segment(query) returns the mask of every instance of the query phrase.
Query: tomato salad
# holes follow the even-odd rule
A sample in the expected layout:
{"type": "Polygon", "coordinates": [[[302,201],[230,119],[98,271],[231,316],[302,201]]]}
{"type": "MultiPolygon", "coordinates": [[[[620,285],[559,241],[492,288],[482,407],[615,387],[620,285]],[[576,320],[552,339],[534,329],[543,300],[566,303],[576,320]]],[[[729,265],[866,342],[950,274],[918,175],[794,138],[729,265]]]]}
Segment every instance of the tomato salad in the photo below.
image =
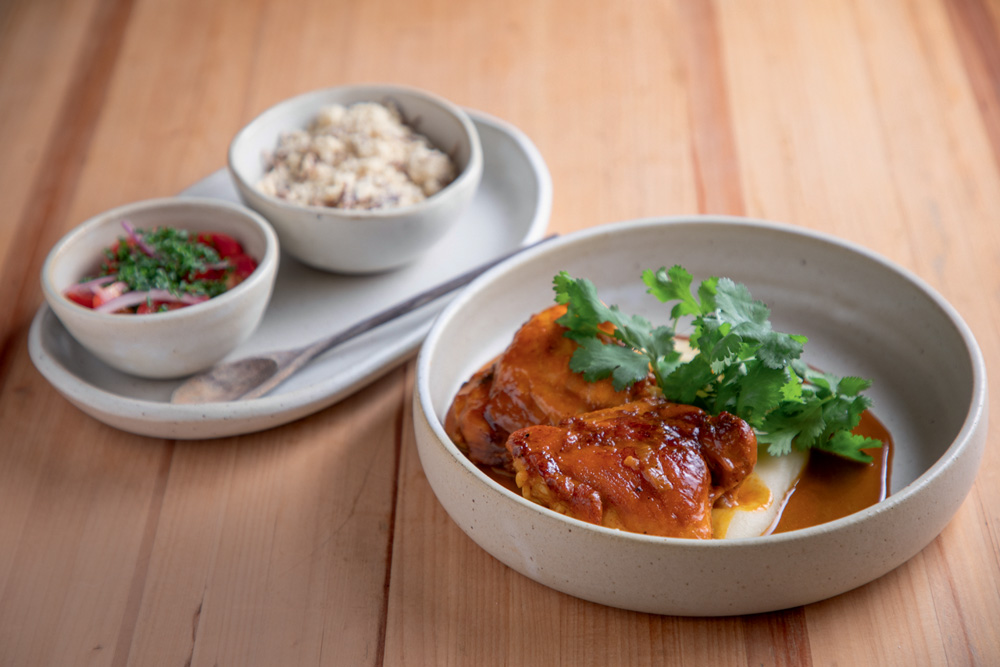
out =
{"type": "Polygon", "coordinates": [[[145,314],[169,311],[206,301],[233,288],[248,277],[257,268],[257,261],[245,253],[240,243],[229,235],[213,232],[195,233],[171,227],[160,227],[150,230],[138,230],[127,221],[121,221],[126,234],[104,251],[104,257],[97,275],[85,278],[64,292],[68,299],[99,312],[131,314],[145,314]]]}

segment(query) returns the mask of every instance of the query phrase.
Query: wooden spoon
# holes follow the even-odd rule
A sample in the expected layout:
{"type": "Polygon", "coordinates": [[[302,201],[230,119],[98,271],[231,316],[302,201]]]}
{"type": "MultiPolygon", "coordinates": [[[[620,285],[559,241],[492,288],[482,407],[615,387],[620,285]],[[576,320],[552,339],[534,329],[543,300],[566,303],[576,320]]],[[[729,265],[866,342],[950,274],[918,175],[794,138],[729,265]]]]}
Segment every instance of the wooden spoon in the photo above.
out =
{"type": "Polygon", "coordinates": [[[554,238],[553,234],[533,244],[517,249],[457,276],[439,285],[357,323],[345,330],[298,348],[272,352],[216,365],[209,370],[191,377],[175,389],[171,397],[171,404],[193,404],[256,399],[267,394],[319,355],[340,344],[435,300],[470,282],[485,271],[519,252],[554,238]]]}

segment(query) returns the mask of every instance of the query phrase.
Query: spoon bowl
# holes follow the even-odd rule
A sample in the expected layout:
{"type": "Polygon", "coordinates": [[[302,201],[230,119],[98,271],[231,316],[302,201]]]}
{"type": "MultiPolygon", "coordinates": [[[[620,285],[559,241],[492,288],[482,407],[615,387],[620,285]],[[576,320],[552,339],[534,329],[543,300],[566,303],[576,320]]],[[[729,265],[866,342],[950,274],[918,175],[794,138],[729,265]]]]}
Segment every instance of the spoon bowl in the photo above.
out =
{"type": "Polygon", "coordinates": [[[178,404],[191,404],[228,401],[243,397],[251,391],[274,377],[281,367],[276,355],[271,356],[257,357],[243,359],[230,363],[219,364],[208,371],[183,384],[174,391],[171,398],[172,402],[178,404]]]}

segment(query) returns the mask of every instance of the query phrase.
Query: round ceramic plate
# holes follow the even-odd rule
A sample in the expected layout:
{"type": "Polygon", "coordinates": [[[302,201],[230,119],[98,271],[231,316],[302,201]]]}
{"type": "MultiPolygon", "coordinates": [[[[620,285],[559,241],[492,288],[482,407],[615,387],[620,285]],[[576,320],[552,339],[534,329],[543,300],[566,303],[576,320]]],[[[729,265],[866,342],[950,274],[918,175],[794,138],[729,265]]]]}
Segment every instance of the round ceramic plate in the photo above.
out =
{"type": "MultiPolygon", "coordinates": [[[[341,276],[312,269],[283,254],[273,296],[259,330],[226,359],[235,359],[267,351],[291,348],[335,332],[463,272],[542,237],[548,224],[552,198],[551,179],[545,162],[531,141],[516,127],[478,112],[469,111],[480,135],[484,152],[484,177],[472,203],[457,225],[424,258],[399,270],[372,276],[341,276]]],[[[114,370],[88,353],[69,334],[46,305],[38,310],[29,332],[29,352],[36,367],[57,390],[78,407],[99,420],[126,431],[156,437],[190,439],[238,435],[280,425],[322,409],[366,385],[411,356],[425,336],[432,321],[451,297],[445,297],[330,351],[267,396],[242,402],[174,406],[168,399],[179,381],[142,380],[114,370]]],[[[220,170],[186,190],[183,195],[220,198],[238,202],[238,196],[226,170],[220,170]]]]}
{"type": "Polygon", "coordinates": [[[972,485],[986,438],[987,386],[983,357],[970,331],[951,306],[915,276],[861,247],[820,234],[770,222],[718,217],[649,219],[601,227],[563,237],[519,256],[488,272],[463,291],[437,319],[418,356],[414,413],[418,449],[427,478],[444,508],[470,537],[499,560],[538,582],[584,599],[639,611],[680,615],[722,615],[766,612],[815,602],[860,586],[899,566],[929,543],[952,517],[972,485]],[[502,351],[525,319],[553,303],[552,277],[561,270],[594,282],[603,301],[667,325],[670,311],[644,290],[642,270],[683,264],[698,280],[723,275],[748,285],[754,297],[768,304],[775,330],[808,335],[805,363],[842,376],[855,375],[872,378],[873,413],[889,429],[895,443],[890,496],[885,501],[836,521],[788,533],[728,540],[689,540],[626,533],[567,518],[504,489],[467,460],[446,435],[441,422],[458,388],[473,372],[502,351]]]}

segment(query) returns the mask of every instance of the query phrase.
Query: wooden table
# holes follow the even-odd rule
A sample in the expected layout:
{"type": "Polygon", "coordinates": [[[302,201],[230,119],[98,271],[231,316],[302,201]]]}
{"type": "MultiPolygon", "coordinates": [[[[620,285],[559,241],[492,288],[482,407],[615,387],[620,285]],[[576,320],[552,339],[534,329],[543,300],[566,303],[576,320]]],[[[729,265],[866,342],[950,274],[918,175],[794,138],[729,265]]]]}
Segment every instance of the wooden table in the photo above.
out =
{"type": "Polygon", "coordinates": [[[68,229],[101,210],[134,200],[171,195],[223,166],[230,137],[260,110],[298,92],[348,82],[393,81],[422,87],[515,124],[534,140],[549,164],[555,188],[550,230],[562,233],[635,217],[704,212],[765,217],[835,234],[877,250],[921,276],[953,303],[971,325],[993,370],[1000,367],[1000,5],[990,0],[647,1],[398,1],[8,0],[0,5],[0,273],[7,304],[0,321],[0,665],[650,665],[1000,665],[1000,436],[993,427],[977,484],[953,521],[925,551],[875,583],[825,602],[773,614],[719,620],[659,617],[606,608],[549,590],[500,565],[466,537],[441,509],[424,478],[411,431],[412,361],[330,408],[295,423],[252,435],[198,442],[150,439],[114,430],[69,405],[34,369],[27,352],[28,324],[42,301],[37,276],[48,249],[68,229]]]}

